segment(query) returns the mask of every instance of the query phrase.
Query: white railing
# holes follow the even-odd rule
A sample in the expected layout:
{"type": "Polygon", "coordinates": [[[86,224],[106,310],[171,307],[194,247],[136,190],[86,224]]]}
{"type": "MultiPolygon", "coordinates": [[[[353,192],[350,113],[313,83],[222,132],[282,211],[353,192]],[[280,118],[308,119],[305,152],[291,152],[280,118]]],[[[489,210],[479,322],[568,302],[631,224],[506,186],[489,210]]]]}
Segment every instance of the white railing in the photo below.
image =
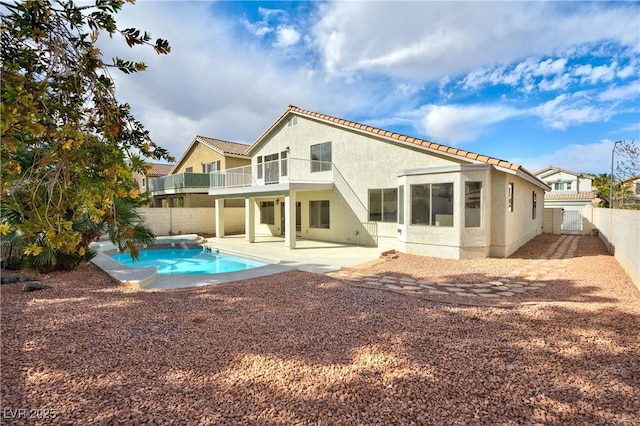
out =
{"type": "Polygon", "coordinates": [[[270,161],[262,163],[219,171],[210,173],[210,188],[227,188],[257,186],[291,182],[333,182],[333,166],[331,162],[326,162],[289,158],[270,161]]]}

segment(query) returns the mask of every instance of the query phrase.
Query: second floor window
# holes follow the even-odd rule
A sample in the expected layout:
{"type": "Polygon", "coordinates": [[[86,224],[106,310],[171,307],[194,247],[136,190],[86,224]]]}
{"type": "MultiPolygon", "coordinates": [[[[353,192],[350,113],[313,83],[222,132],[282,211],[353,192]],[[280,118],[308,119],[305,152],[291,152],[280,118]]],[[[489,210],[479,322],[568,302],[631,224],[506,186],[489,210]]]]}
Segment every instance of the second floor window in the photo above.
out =
{"type": "Polygon", "coordinates": [[[331,142],[327,142],[320,144],[312,145],[310,148],[311,172],[317,172],[331,170],[332,158],[332,147],[331,142]]]}
{"type": "Polygon", "coordinates": [[[220,171],[221,167],[221,162],[220,160],[208,163],[203,163],[202,166],[202,172],[205,173],[209,173],[217,171],[220,171]]]}

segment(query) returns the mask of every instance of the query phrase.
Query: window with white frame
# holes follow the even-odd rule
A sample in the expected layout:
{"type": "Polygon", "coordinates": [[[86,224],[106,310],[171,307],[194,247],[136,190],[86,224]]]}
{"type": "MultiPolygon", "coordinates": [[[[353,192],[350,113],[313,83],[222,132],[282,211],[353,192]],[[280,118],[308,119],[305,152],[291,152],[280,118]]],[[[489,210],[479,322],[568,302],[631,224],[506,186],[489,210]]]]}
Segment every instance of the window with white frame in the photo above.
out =
{"type": "Polygon", "coordinates": [[[262,156],[258,156],[257,159],[257,177],[258,179],[262,179],[263,177],[263,158],[262,156]]]}
{"type": "Polygon", "coordinates": [[[482,189],[482,182],[465,182],[465,228],[476,227],[481,227],[482,220],[481,211],[482,189]]]}
{"type": "Polygon", "coordinates": [[[373,189],[369,190],[369,221],[390,222],[397,222],[398,212],[398,195],[397,188],[388,188],[384,189],[373,189]]]}
{"type": "Polygon", "coordinates": [[[332,147],[331,142],[321,143],[322,144],[311,145],[310,150],[311,172],[317,172],[331,170],[332,164],[332,147]]]}
{"type": "Polygon", "coordinates": [[[445,226],[453,226],[454,205],[453,200],[453,183],[439,183],[435,184],[431,184],[411,185],[411,225],[417,225],[436,226],[440,227],[445,226]]]}
{"type": "Polygon", "coordinates": [[[218,160],[213,162],[207,163],[203,163],[202,166],[202,172],[205,173],[209,173],[217,171],[220,171],[221,167],[221,162],[222,161],[218,160]]]}
{"type": "Polygon", "coordinates": [[[317,201],[309,201],[309,224],[310,228],[315,228],[330,229],[330,207],[329,200],[321,200],[317,201]]]}

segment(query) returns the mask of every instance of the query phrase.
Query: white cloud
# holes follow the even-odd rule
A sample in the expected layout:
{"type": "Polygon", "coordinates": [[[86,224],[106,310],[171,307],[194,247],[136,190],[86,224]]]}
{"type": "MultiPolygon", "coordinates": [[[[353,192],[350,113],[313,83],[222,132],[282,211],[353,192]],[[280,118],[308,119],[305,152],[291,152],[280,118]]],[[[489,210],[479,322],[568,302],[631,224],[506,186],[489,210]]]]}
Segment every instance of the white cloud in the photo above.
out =
{"type": "Polygon", "coordinates": [[[278,26],[276,31],[277,35],[277,39],[273,46],[280,47],[286,47],[294,45],[300,40],[301,36],[300,34],[294,27],[282,25],[283,26],[278,26]]]}
{"type": "Polygon", "coordinates": [[[563,94],[533,109],[532,112],[540,116],[544,125],[555,129],[564,130],[571,126],[578,124],[606,121],[610,118],[613,112],[607,108],[600,108],[595,106],[590,102],[585,93],[578,93],[570,95],[563,94]]]}
{"type": "Polygon", "coordinates": [[[512,108],[493,105],[489,106],[471,105],[427,105],[420,110],[423,117],[421,122],[426,133],[435,140],[446,142],[454,145],[474,139],[485,131],[491,126],[502,121],[521,115],[522,113],[512,108]]]}
{"type": "Polygon", "coordinates": [[[536,172],[548,166],[554,166],[578,172],[591,173],[597,174],[602,173],[610,173],[610,161],[613,143],[612,141],[607,139],[599,142],[580,144],[569,144],[547,154],[530,158],[516,158],[509,160],[522,165],[531,172],[536,172]]]}
{"type": "Polygon", "coordinates": [[[616,74],[617,62],[613,62],[612,64],[593,67],[592,65],[588,64],[577,67],[574,71],[574,75],[581,77],[581,82],[589,84],[596,84],[600,82],[610,82],[615,78],[616,74]]]}
{"type": "MultiPolygon", "coordinates": [[[[592,3],[571,7],[554,2],[329,2],[320,7],[320,19],[313,28],[314,39],[328,72],[340,75],[363,71],[385,72],[395,76],[425,80],[468,73],[480,67],[491,66],[497,63],[509,63],[529,57],[549,56],[581,44],[589,44],[611,40],[639,51],[640,36],[637,30],[637,4],[620,4],[615,6],[592,3]],[[384,22],[384,32],[379,26],[384,22]]],[[[561,58],[539,65],[536,71],[541,74],[562,72],[566,62],[561,58]]]]}
{"type": "Polygon", "coordinates": [[[619,87],[617,86],[612,86],[598,95],[599,100],[604,101],[625,101],[632,100],[636,98],[640,97],[640,79],[628,85],[619,87]]]}

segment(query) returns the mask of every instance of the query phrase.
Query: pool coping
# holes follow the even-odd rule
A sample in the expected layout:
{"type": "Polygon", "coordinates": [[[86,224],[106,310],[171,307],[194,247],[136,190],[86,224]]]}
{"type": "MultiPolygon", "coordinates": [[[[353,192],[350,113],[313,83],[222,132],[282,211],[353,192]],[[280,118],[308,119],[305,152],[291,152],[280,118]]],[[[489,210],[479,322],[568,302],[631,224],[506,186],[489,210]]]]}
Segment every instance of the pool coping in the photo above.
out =
{"type": "MultiPolygon", "coordinates": [[[[119,252],[112,242],[103,242],[92,243],[91,248],[95,250],[97,254],[91,261],[121,285],[127,288],[146,290],[153,290],[187,288],[219,284],[271,275],[297,269],[296,267],[281,265],[279,260],[225,249],[216,249],[222,253],[227,253],[267,263],[267,265],[241,271],[211,274],[184,274],[168,275],[158,274],[156,267],[138,268],[130,268],[113,259],[110,255],[119,252]]],[[[195,247],[201,246],[197,235],[182,235],[180,236],[158,238],[161,242],[146,249],[161,247],[173,248],[176,243],[182,243],[186,246],[195,247]]]]}

